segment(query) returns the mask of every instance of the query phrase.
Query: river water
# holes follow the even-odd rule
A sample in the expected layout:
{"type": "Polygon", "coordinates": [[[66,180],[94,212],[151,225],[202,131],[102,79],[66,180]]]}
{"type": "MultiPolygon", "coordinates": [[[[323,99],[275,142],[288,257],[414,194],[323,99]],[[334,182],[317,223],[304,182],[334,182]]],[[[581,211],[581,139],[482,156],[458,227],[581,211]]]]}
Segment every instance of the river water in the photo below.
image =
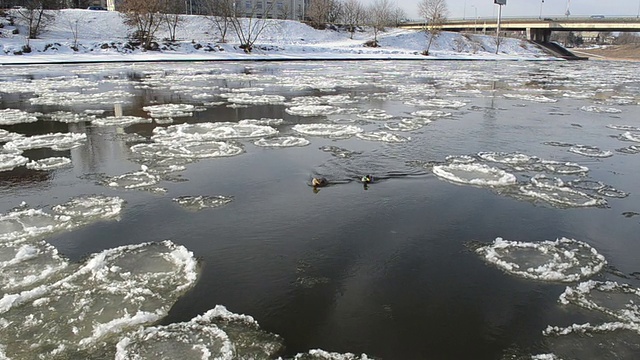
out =
{"type": "Polygon", "coordinates": [[[447,62],[356,61],[350,62],[110,64],[0,67],[0,212],[0,282],[0,359],[65,358],[207,358],[328,358],[324,350],[336,358],[427,359],[635,359],[640,353],[640,266],[637,261],[640,250],[640,63],[616,62],[447,62]],[[326,177],[328,186],[312,188],[312,177],[326,177]],[[371,175],[373,182],[363,185],[362,176],[371,175]]]}

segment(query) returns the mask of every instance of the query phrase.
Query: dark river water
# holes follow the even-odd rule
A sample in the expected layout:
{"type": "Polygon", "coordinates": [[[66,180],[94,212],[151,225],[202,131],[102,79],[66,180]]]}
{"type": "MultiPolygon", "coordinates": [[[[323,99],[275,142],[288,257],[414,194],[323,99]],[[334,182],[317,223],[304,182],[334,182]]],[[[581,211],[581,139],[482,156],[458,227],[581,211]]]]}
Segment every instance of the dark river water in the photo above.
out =
{"type": "MultiPolygon", "coordinates": [[[[619,359],[637,359],[640,354],[640,314],[637,308],[640,280],[640,64],[623,62],[373,62],[114,64],[0,67],[0,129],[26,137],[54,133],[86,133],[86,138],[70,150],[33,145],[21,153],[30,160],[67,156],[72,163],[54,170],[35,170],[21,165],[0,172],[0,210],[4,215],[25,202],[31,208],[47,210],[76,196],[103,195],[121,198],[126,202],[117,220],[101,221],[41,238],[74,264],[112,247],[167,240],[186,247],[199,262],[196,284],[177,299],[159,325],[184,322],[221,304],[234,313],[253,316],[263,331],[281,336],[285,348],[278,355],[288,358],[315,349],[387,359],[551,359],[619,359]],[[496,238],[533,245],[567,237],[589,246],[607,261],[591,273],[586,269],[578,279],[530,277],[508,271],[476,250],[493,243],[496,238]],[[591,295],[604,307],[626,306],[626,315],[558,302],[566,288],[589,280],[628,285],[630,300],[606,293],[591,295]],[[167,155],[168,147],[201,140],[210,134],[193,124],[227,123],[230,128],[208,138],[239,148],[242,153],[220,156],[167,155]],[[161,174],[154,184],[127,189],[116,177],[156,166],[160,158],[185,167],[161,174]],[[175,200],[184,196],[223,196],[231,201],[221,206],[196,210],[180,206],[175,200]],[[257,146],[256,139],[293,136],[305,146],[257,146]],[[549,327],[565,328],[588,323],[592,326],[624,322],[626,327],[592,328],[564,333],[548,332],[549,327]],[[481,166],[455,169],[458,180],[437,174],[437,170],[458,163],[456,159],[481,166]],[[513,175],[514,180],[505,184],[490,183],[486,167],[513,175]],[[161,142],[159,135],[172,136],[153,157],[135,146],[161,142]],[[529,185],[542,178],[572,192],[568,198],[558,197],[558,188],[529,185]],[[233,125],[244,119],[262,120],[249,135],[233,125]],[[325,177],[329,185],[315,189],[310,185],[313,177],[325,177]],[[127,115],[139,117],[132,126],[115,123],[127,115]],[[145,107],[174,104],[173,108],[157,106],[163,114],[154,114],[145,107]],[[366,186],[359,179],[369,173],[374,180],[366,186]],[[518,154],[529,158],[521,163],[511,159],[518,154]],[[112,125],[99,124],[102,118],[114,120],[112,125]],[[490,161],[502,155],[507,161],[490,161]]],[[[510,259],[524,270],[530,260],[514,255],[510,259]]]]}

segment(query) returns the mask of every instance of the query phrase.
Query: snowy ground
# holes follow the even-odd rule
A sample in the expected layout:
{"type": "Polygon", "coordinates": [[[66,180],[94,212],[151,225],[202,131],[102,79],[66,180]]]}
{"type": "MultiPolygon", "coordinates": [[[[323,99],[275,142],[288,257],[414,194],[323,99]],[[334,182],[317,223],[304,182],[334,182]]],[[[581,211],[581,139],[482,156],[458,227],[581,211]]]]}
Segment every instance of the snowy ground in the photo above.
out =
{"type": "MultiPolygon", "coordinates": [[[[432,44],[429,58],[420,54],[426,47],[427,37],[420,31],[391,28],[379,35],[378,39],[381,46],[377,48],[365,47],[363,43],[373,39],[373,32],[365,30],[356,33],[351,40],[349,32],[329,30],[319,31],[297,21],[281,20],[269,20],[269,25],[257,41],[252,54],[246,54],[239,47],[237,36],[231,31],[227,34],[225,43],[221,43],[221,37],[211,20],[203,16],[185,15],[177,31],[177,42],[170,44],[159,41],[161,50],[157,51],[143,51],[126,47],[133,29],[123,24],[123,20],[119,13],[113,12],[70,9],[57,12],[55,20],[38,39],[27,40],[24,34],[28,33],[27,26],[16,17],[15,25],[10,25],[9,19],[0,18],[4,26],[0,31],[0,65],[38,63],[72,62],[124,61],[207,60],[273,60],[304,59],[324,60],[337,59],[459,59],[492,60],[500,59],[519,60],[550,59],[549,55],[531,43],[516,39],[503,39],[497,56],[495,36],[443,32],[432,44]],[[76,23],[78,51],[72,49],[76,23]],[[30,53],[23,52],[23,47],[28,43],[31,49],[30,53]],[[16,27],[19,33],[11,34],[16,27]]],[[[156,34],[157,39],[169,38],[167,27],[161,27],[156,34]]],[[[16,15],[15,10],[11,10],[9,15],[16,15]]]]}

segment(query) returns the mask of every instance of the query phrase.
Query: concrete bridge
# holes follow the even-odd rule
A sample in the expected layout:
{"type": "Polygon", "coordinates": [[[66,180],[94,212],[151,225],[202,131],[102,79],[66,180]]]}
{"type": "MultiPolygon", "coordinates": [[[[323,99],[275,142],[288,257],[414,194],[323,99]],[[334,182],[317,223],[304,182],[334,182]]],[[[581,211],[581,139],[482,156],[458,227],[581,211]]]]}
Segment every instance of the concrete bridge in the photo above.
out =
{"type": "MultiPolygon", "coordinates": [[[[540,18],[502,18],[500,25],[501,30],[508,31],[521,31],[526,32],[529,39],[538,42],[548,42],[552,31],[588,31],[605,32],[609,31],[616,32],[640,32],[640,18],[636,17],[616,17],[592,16],[584,18],[574,17],[540,18]]],[[[479,32],[496,31],[497,25],[497,18],[477,18],[478,19],[455,20],[448,20],[441,28],[446,31],[458,31],[479,32]]],[[[412,21],[399,25],[403,28],[408,28],[421,29],[425,26],[424,22],[416,21],[412,21]]]]}

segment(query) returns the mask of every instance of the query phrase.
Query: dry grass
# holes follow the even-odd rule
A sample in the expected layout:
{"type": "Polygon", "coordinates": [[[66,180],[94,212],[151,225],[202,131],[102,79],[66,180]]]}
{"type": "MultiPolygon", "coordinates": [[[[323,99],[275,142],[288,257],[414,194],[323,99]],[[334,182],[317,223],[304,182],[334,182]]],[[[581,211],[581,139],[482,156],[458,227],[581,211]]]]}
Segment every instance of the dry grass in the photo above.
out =
{"type": "Polygon", "coordinates": [[[617,60],[636,61],[640,61],[640,44],[627,44],[623,45],[613,45],[605,48],[593,49],[569,49],[578,55],[587,56],[592,60],[617,60]]]}

